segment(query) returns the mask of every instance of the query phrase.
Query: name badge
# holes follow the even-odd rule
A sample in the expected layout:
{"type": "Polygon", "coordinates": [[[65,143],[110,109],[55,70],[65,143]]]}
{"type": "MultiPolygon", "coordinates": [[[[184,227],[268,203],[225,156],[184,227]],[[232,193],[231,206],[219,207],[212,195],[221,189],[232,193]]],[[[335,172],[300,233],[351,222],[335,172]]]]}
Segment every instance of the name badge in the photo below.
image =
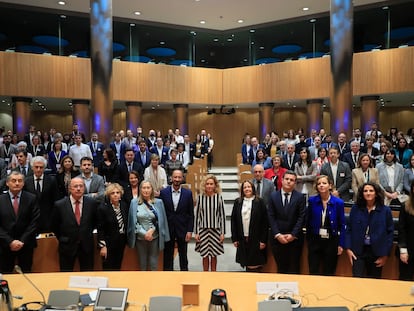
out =
{"type": "Polygon", "coordinates": [[[325,228],[320,228],[319,230],[319,234],[321,238],[327,239],[329,238],[329,234],[327,229],[325,228]]]}
{"type": "Polygon", "coordinates": [[[371,245],[370,238],[370,236],[369,235],[365,235],[364,240],[364,245],[371,245]]]}
{"type": "Polygon", "coordinates": [[[60,164],[56,164],[56,169],[59,170],[61,166],[60,164]]]}
{"type": "Polygon", "coordinates": [[[9,159],[8,157],[4,159],[6,164],[8,164],[10,161],[10,157],[9,159]]]}
{"type": "Polygon", "coordinates": [[[345,173],[342,172],[338,175],[341,177],[345,177],[345,173]]]}
{"type": "Polygon", "coordinates": [[[93,154],[93,157],[96,157],[97,155],[97,153],[95,151],[93,154]]]}

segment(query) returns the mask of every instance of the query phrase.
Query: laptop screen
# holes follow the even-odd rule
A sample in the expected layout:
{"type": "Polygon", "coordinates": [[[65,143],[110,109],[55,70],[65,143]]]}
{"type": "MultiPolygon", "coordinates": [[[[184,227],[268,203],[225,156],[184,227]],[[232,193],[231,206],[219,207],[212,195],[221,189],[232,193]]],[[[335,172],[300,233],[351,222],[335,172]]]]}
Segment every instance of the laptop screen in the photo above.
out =
{"type": "Polygon", "coordinates": [[[94,308],[94,310],[98,311],[107,310],[120,311],[124,311],[126,305],[128,292],[128,288],[99,288],[98,291],[94,308]]]}

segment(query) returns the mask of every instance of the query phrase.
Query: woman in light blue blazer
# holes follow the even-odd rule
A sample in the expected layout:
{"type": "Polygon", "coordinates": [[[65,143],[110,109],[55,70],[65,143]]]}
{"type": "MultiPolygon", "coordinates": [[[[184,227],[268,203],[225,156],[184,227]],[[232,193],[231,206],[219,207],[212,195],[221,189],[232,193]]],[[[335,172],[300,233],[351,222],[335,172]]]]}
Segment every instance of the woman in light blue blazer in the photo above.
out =
{"type": "Polygon", "coordinates": [[[131,201],[129,212],[127,236],[128,238],[128,246],[132,248],[135,246],[138,254],[140,270],[145,272],[149,267],[151,271],[156,271],[158,266],[158,260],[159,254],[164,248],[164,243],[170,240],[168,224],[164,207],[162,200],[158,199],[154,197],[154,190],[152,185],[149,181],[145,180],[140,184],[139,196],[131,201]]]}

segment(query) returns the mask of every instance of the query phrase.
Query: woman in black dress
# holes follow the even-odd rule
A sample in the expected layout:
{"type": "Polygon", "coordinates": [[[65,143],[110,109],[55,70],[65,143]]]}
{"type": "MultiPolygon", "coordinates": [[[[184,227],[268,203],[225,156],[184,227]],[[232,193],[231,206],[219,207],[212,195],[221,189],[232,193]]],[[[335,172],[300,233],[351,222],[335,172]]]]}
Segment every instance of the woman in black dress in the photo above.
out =
{"type": "Polygon", "coordinates": [[[241,197],[235,200],[231,217],[231,237],[234,245],[237,249],[236,256],[236,260],[242,267],[246,267],[246,271],[255,272],[260,272],[263,266],[266,262],[266,245],[268,238],[268,220],[266,207],[263,200],[256,196],[256,189],[251,181],[244,181],[241,185],[241,197]]]}
{"type": "Polygon", "coordinates": [[[102,176],[104,178],[106,186],[107,185],[111,183],[118,182],[119,182],[118,163],[115,153],[111,148],[108,148],[103,151],[103,159],[98,165],[98,174],[102,176]]]}

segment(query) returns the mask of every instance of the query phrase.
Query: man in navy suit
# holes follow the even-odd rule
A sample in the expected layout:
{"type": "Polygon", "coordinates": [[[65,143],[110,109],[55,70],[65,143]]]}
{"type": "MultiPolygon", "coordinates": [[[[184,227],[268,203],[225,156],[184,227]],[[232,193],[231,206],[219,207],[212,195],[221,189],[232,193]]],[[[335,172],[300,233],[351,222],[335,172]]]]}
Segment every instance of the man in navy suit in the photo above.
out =
{"type": "Polygon", "coordinates": [[[55,211],[53,221],[53,230],[59,242],[59,247],[60,271],[73,271],[75,260],[79,260],[80,271],[93,271],[95,246],[93,232],[96,227],[97,221],[97,209],[98,205],[97,201],[91,198],[84,196],[85,188],[85,184],[83,178],[76,177],[71,180],[69,188],[70,195],[62,199],[55,202],[55,211]]]}
{"type": "Polygon", "coordinates": [[[143,179],[144,173],[144,169],[140,162],[134,160],[135,155],[133,150],[131,148],[127,148],[124,155],[125,161],[118,166],[119,174],[120,181],[123,187],[127,187],[129,183],[129,172],[134,171],[138,172],[139,176],[140,183],[143,179]]]}
{"type": "Polygon", "coordinates": [[[174,170],[172,174],[172,185],[161,190],[160,194],[160,198],[163,201],[167,217],[170,234],[170,241],[165,243],[164,254],[164,271],[173,271],[174,251],[175,242],[177,242],[178,248],[180,268],[181,271],[188,271],[187,245],[192,235],[194,223],[194,208],[192,192],[180,186],[183,181],[183,172],[180,170],[174,170]]]}
{"type": "Polygon", "coordinates": [[[150,159],[151,155],[151,154],[147,149],[147,145],[145,140],[140,140],[138,143],[139,150],[135,153],[135,161],[139,163],[140,163],[143,168],[143,170],[150,165],[151,161],[150,159]]]}
{"type": "Polygon", "coordinates": [[[158,137],[156,143],[156,145],[152,147],[149,151],[154,154],[156,154],[159,156],[160,160],[160,165],[164,167],[164,166],[166,162],[169,158],[169,149],[163,145],[163,141],[162,138],[158,137]]]}
{"type": "Polygon", "coordinates": [[[93,164],[95,168],[97,168],[99,163],[103,161],[103,152],[105,148],[104,144],[98,141],[98,134],[94,132],[94,133],[91,134],[91,141],[87,143],[91,151],[93,160],[93,164]]]}
{"type": "Polygon", "coordinates": [[[303,234],[302,229],[305,225],[306,202],[303,194],[295,190],[294,191],[297,178],[296,174],[292,171],[286,171],[283,176],[282,183],[282,189],[278,191],[273,192],[270,199],[268,211],[269,220],[269,224],[271,228],[271,235],[273,239],[272,248],[272,252],[278,268],[278,273],[289,273],[300,274],[300,261],[303,244],[303,234]]]}
{"type": "Polygon", "coordinates": [[[109,147],[113,150],[118,160],[118,164],[120,164],[125,161],[125,160],[124,156],[126,147],[125,143],[122,142],[122,138],[120,133],[116,133],[115,136],[114,141],[110,143],[109,147]]]}
{"type": "Polygon", "coordinates": [[[24,175],[19,172],[14,171],[9,174],[6,182],[9,190],[0,196],[0,273],[13,273],[16,258],[23,272],[30,272],[33,260],[33,251],[36,246],[37,223],[39,216],[39,209],[36,203],[36,196],[28,192],[22,190],[24,185],[24,175]]]}

